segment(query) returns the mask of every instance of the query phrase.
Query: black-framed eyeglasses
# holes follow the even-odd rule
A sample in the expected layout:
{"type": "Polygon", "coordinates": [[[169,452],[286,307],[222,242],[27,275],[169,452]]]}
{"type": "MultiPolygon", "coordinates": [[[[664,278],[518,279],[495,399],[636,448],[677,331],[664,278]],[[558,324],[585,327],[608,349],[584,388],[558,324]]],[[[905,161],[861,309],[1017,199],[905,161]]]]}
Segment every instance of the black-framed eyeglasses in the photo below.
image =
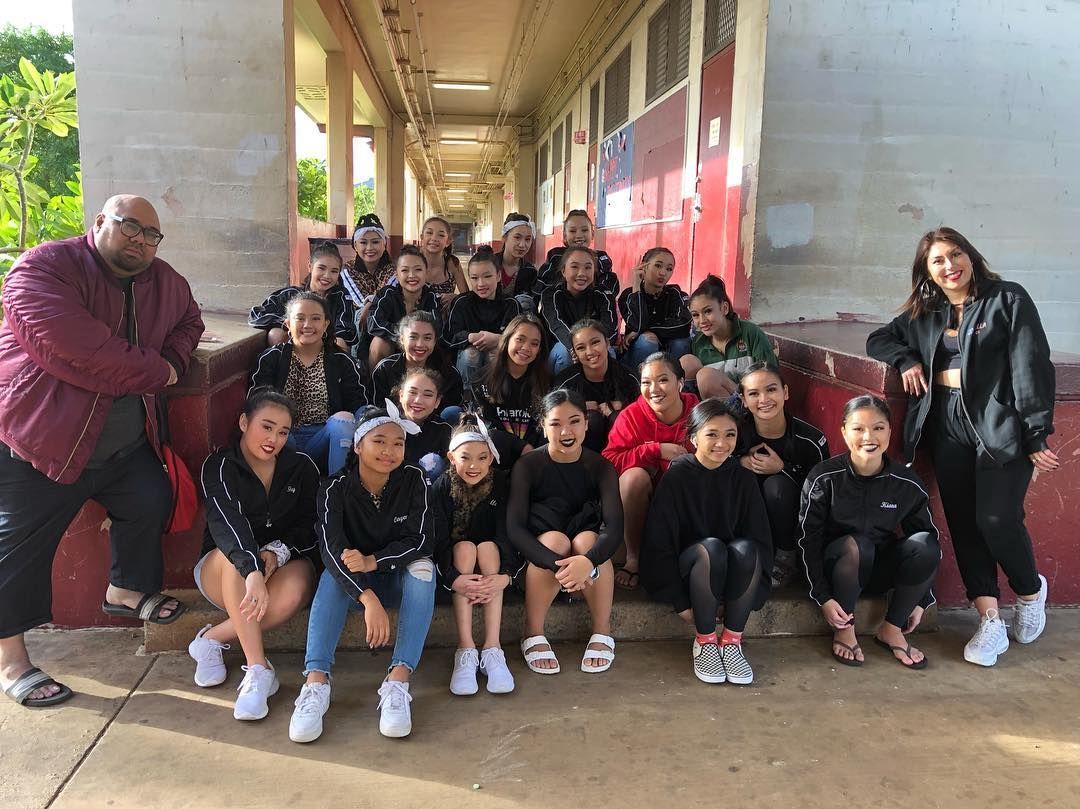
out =
{"type": "Polygon", "coordinates": [[[129,238],[134,238],[141,234],[147,245],[156,247],[164,239],[164,234],[152,227],[144,227],[136,220],[119,216],[115,214],[110,213],[104,215],[108,218],[120,223],[120,229],[121,233],[129,238]]]}

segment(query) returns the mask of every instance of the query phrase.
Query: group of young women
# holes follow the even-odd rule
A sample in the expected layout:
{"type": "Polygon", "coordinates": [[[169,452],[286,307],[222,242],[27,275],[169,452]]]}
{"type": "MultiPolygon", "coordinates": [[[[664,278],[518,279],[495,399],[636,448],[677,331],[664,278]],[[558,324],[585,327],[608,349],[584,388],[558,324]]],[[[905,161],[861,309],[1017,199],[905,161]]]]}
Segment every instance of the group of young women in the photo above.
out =
{"type": "Polygon", "coordinates": [[[748,684],[755,677],[741,641],[748,618],[799,569],[833,632],[832,656],[843,665],[862,666],[854,606],[862,593],[891,593],[885,619],[873,638],[906,668],[925,668],[928,658],[906,640],[934,600],[931,585],[942,556],[926,487],[909,465],[917,444],[930,449],[962,577],[983,620],[964,652],[970,662],[992,666],[1009,641],[998,608],[997,568],[1002,567],[1017,595],[1012,637],[1028,644],[1045,628],[1046,579],[1037,572],[1022,505],[1033,468],[1051,472],[1060,463],[1051,449],[1054,370],[1034,304],[1020,286],[999,279],[963,235],[944,227],[923,236],[912,268],[912,295],[895,321],[870,335],[868,353],[897,367],[911,396],[904,433],[906,464],[890,456],[891,415],[886,402],[865,394],[848,401],[839,426],[846,450],[832,457],[822,430],[787,413],[788,391],[768,342],[756,326],[735,316],[720,280],[710,276],[687,300],[670,282],[675,257],[663,247],[647,252],[621,296],[607,257],[588,248],[592,223],[573,211],[564,231],[566,245],[538,271],[526,261],[535,232],[527,216],[508,216],[501,254],[481,249],[463,271],[448,255],[450,226],[438,219],[425,223],[421,249],[404,247],[396,262],[385,260],[385,234],[372,216],[361,220],[354,237],[358,266],[343,270],[331,247],[318,248],[303,286],[277,292],[252,313],[273,344],[259,357],[236,444],[212,453],[201,470],[208,517],[203,554],[194,571],[199,589],[228,616],[200,630],[189,646],[198,686],[217,686],[227,678],[222,651],[238,641],[246,661],[233,716],[247,721],[264,717],[279,680],[263,648],[263,633],[310,604],[303,684],[290,723],[290,739],[307,743],[319,737],[330,702],[334,654],[349,611],[363,611],[369,646],[393,645],[391,664],[379,690],[380,732],[396,738],[411,733],[410,679],[419,664],[440,584],[450,595],[459,639],[449,686],[455,695],[511,692],[516,685],[500,642],[503,595],[511,585],[525,591],[521,651],[528,670],[544,676],[561,672],[560,656],[545,635],[546,615],[558,595],[586,601],[593,627],[579,669],[593,675],[611,668],[617,653],[610,620],[614,589],[641,585],[693,627],[692,670],[702,682],[748,684]],[[479,649],[472,628],[475,607],[483,614],[483,638],[479,649]],[[387,607],[398,607],[397,628],[389,626],[387,607]],[[626,555],[618,572],[611,561],[621,547],[626,555]],[[627,325],[616,339],[616,308],[627,325]]]}

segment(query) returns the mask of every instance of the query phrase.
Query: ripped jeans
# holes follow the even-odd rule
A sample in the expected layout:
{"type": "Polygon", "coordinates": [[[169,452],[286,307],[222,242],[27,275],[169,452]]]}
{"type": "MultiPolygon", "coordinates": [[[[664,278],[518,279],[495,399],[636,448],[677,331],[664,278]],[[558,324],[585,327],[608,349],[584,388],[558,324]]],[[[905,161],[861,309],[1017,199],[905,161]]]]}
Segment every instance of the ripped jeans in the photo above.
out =
{"type": "Polygon", "coordinates": [[[326,422],[321,424],[297,425],[292,428],[288,438],[287,445],[307,454],[316,462],[322,472],[334,475],[345,465],[353,445],[354,418],[341,416],[335,414],[330,416],[326,422]]]}
{"type": "MultiPolygon", "coordinates": [[[[412,672],[418,665],[433,615],[435,586],[434,565],[430,559],[422,558],[394,571],[356,574],[362,586],[373,589],[385,609],[399,606],[394,649],[390,668],[402,664],[412,672]]],[[[305,659],[305,675],[313,670],[331,674],[336,648],[345,624],[349,610],[364,610],[354,591],[346,592],[330,572],[324,569],[310,610],[305,659]]]]}

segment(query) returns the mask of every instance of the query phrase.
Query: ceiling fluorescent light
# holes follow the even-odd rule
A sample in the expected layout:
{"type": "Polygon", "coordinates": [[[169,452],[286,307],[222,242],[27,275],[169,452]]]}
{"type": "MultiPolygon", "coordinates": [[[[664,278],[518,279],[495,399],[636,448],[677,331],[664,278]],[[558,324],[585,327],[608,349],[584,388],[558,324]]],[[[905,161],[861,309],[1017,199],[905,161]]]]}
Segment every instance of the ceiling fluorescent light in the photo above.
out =
{"type": "Polygon", "coordinates": [[[440,138],[439,143],[445,145],[474,145],[478,144],[478,140],[474,139],[458,138],[440,138]]]}
{"type": "Polygon", "coordinates": [[[438,89],[459,90],[488,91],[491,87],[490,83],[461,82],[436,80],[432,82],[432,87],[438,89]]]}
{"type": "Polygon", "coordinates": [[[458,172],[446,172],[445,175],[447,177],[462,177],[467,178],[472,176],[472,173],[458,172]]]}

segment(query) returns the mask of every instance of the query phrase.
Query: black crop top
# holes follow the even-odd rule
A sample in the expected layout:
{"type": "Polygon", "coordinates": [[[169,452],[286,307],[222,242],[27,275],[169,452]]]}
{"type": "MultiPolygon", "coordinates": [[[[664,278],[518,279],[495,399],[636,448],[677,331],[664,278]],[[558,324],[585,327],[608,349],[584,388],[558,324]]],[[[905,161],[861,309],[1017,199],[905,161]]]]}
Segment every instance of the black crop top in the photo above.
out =
{"type": "Polygon", "coordinates": [[[961,358],[958,331],[951,336],[947,330],[942,333],[934,359],[934,373],[961,368],[961,358]]]}

